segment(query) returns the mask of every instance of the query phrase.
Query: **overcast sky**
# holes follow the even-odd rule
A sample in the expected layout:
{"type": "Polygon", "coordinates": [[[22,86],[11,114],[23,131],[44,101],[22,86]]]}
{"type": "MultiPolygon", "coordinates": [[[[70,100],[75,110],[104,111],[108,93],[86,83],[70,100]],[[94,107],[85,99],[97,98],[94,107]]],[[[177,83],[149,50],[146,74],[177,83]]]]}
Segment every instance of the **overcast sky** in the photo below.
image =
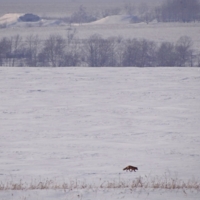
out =
{"type": "Polygon", "coordinates": [[[84,5],[85,7],[94,11],[94,9],[102,10],[102,9],[114,7],[122,7],[127,3],[129,2],[135,4],[136,6],[144,2],[151,6],[153,6],[165,0],[0,0],[0,16],[7,13],[25,13],[29,12],[41,15],[54,15],[61,16],[70,14],[76,10],[80,5],[84,5]]]}

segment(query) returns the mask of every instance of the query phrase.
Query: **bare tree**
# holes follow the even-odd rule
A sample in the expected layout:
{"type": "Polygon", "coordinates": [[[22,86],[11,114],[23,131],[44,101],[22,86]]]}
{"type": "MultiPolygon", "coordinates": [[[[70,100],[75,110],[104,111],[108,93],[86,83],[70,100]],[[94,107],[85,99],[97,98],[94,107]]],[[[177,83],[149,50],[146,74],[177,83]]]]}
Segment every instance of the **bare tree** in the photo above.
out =
{"type": "Polygon", "coordinates": [[[110,62],[110,54],[111,54],[113,49],[112,48],[112,41],[110,40],[103,39],[100,35],[94,34],[96,35],[92,35],[86,42],[86,53],[87,53],[86,57],[87,57],[86,59],[89,66],[96,67],[105,66],[109,66],[110,62]]]}
{"type": "Polygon", "coordinates": [[[156,55],[156,46],[154,42],[150,41],[144,39],[140,41],[135,39],[131,40],[128,40],[124,51],[123,62],[124,66],[137,66],[142,67],[149,66],[153,66],[155,65],[156,55]]]}
{"type": "Polygon", "coordinates": [[[62,65],[64,56],[65,54],[66,40],[64,39],[59,35],[50,35],[50,37],[44,42],[44,46],[40,54],[39,55],[39,60],[42,65],[46,65],[55,67],[60,66],[62,65]]]}
{"type": "Polygon", "coordinates": [[[12,66],[21,65],[20,60],[25,57],[24,46],[23,40],[21,36],[19,35],[14,35],[16,36],[12,36],[10,40],[10,51],[7,56],[10,59],[11,63],[10,65],[12,66]],[[17,64],[16,61],[19,61],[17,64]]]}
{"type": "Polygon", "coordinates": [[[40,43],[39,39],[37,35],[29,35],[26,39],[26,64],[29,66],[37,66],[38,59],[39,47],[40,43]]]}
{"type": "Polygon", "coordinates": [[[89,22],[97,20],[96,19],[96,18],[87,12],[86,8],[82,5],[79,8],[79,10],[73,13],[70,19],[71,23],[78,23],[80,24],[89,22]]]}
{"type": "Polygon", "coordinates": [[[115,58],[114,58],[116,62],[116,66],[123,66],[123,58],[125,47],[125,39],[124,39],[120,36],[119,36],[115,38],[115,45],[114,50],[115,54],[115,58]]]}
{"type": "Polygon", "coordinates": [[[190,38],[187,36],[182,36],[177,42],[175,47],[176,51],[176,55],[177,63],[178,66],[185,66],[188,61],[190,61],[192,52],[192,46],[193,44],[191,38],[190,38]]]}
{"type": "Polygon", "coordinates": [[[175,48],[174,44],[173,44],[169,42],[163,42],[158,49],[157,54],[157,65],[160,66],[176,66],[176,55],[175,48]]]}
{"type": "Polygon", "coordinates": [[[11,40],[6,37],[5,37],[1,39],[0,42],[0,65],[1,67],[4,63],[7,64],[7,58],[8,54],[11,54],[11,40]]]}
{"type": "Polygon", "coordinates": [[[127,40],[125,46],[125,47],[123,55],[123,66],[137,66],[137,60],[139,56],[139,51],[138,51],[140,48],[140,44],[138,40],[134,39],[132,40],[127,40]]]}
{"type": "Polygon", "coordinates": [[[79,66],[81,63],[83,56],[84,56],[82,52],[81,54],[82,47],[82,43],[79,42],[79,40],[73,40],[73,42],[72,42],[67,46],[63,61],[62,66],[79,66]]]}

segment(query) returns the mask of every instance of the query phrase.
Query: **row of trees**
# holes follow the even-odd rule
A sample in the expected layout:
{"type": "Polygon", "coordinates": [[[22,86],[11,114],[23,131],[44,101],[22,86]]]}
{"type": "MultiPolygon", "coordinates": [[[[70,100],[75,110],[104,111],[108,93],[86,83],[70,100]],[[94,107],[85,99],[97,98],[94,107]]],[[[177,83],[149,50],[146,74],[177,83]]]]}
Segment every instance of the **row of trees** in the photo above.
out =
{"type": "Polygon", "coordinates": [[[78,10],[75,12],[69,17],[65,19],[67,22],[72,23],[84,23],[94,21],[100,18],[112,15],[126,14],[131,16],[134,18],[131,18],[131,22],[140,22],[142,21],[148,23],[155,19],[159,22],[191,22],[200,21],[200,0],[166,0],[159,6],[153,7],[148,6],[148,4],[143,2],[136,7],[134,3],[126,3],[123,8],[115,7],[103,10],[104,11],[98,12],[88,12],[86,8],[82,6],[80,6],[78,10]]]}
{"type": "Polygon", "coordinates": [[[150,8],[147,4],[143,3],[142,2],[136,10],[135,5],[130,3],[125,6],[126,13],[130,15],[137,15],[139,21],[143,21],[147,23],[154,20],[155,19],[159,22],[191,22],[200,21],[200,1],[198,0],[166,0],[159,6],[154,7],[156,8],[150,8]]]}
{"type": "Polygon", "coordinates": [[[167,22],[191,22],[200,21],[200,4],[199,0],[166,0],[163,4],[155,9],[155,16],[158,21],[167,22]]]}
{"type": "Polygon", "coordinates": [[[89,66],[93,67],[110,66],[135,66],[142,67],[165,66],[200,66],[200,55],[192,49],[192,40],[188,37],[181,37],[175,44],[168,42],[164,42],[159,45],[152,41],[144,39],[140,40],[134,39],[124,39],[120,37],[112,37],[106,39],[96,34],[87,39],[81,40],[70,37],[64,38],[59,35],[52,35],[45,40],[40,40],[38,36],[31,35],[24,39],[18,35],[9,38],[5,37],[0,40],[0,66],[50,66],[54,67],[69,66],[89,66]]]}

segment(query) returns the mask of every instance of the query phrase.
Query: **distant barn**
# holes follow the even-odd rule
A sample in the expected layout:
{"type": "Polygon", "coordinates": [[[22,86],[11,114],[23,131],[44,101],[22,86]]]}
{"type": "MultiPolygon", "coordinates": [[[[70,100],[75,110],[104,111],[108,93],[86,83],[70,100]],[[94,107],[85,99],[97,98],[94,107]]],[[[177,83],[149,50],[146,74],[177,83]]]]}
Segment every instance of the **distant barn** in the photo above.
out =
{"type": "Polygon", "coordinates": [[[19,20],[23,22],[35,22],[40,21],[41,18],[38,16],[33,14],[27,13],[29,14],[26,14],[22,16],[19,17],[19,20]]]}

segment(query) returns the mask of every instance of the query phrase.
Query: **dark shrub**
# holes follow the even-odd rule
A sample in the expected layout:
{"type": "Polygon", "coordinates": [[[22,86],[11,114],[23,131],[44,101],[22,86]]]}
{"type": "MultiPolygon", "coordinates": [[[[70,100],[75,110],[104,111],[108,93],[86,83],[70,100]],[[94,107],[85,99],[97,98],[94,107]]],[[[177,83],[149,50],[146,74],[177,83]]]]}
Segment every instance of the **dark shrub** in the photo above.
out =
{"type": "Polygon", "coordinates": [[[27,22],[36,22],[40,20],[40,17],[36,15],[32,14],[26,14],[20,17],[19,18],[20,21],[27,22]]]}

